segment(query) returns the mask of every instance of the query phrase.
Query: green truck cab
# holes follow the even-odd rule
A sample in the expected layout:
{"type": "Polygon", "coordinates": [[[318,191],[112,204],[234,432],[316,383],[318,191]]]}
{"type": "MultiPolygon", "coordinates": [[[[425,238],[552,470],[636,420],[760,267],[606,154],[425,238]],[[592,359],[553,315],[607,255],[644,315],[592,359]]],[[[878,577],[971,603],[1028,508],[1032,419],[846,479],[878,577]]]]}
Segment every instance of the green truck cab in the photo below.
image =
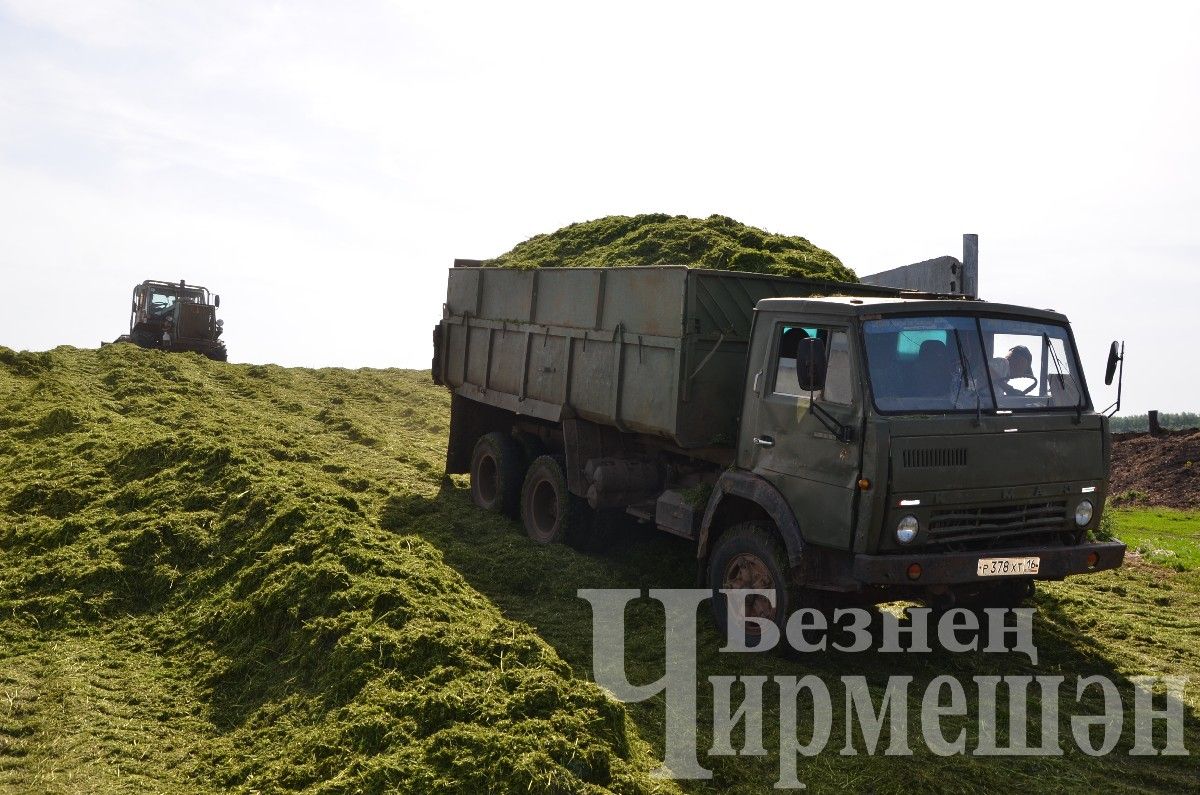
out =
{"type": "Polygon", "coordinates": [[[1107,495],[1110,442],[1106,416],[1094,410],[1067,318],[1051,311],[880,287],[671,267],[511,271],[467,266],[451,270],[443,321],[435,328],[433,376],[453,392],[447,473],[470,473],[475,504],[520,518],[530,536],[540,542],[576,539],[595,543],[605,517],[615,511],[696,542],[699,581],[708,587],[775,590],[775,600],[752,596],[745,612],[779,622],[797,607],[915,599],[943,605],[1014,605],[1032,593],[1032,582],[1111,569],[1122,564],[1124,544],[1093,541],[1107,495]]]}
{"type": "Polygon", "coordinates": [[[789,565],[799,566],[803,586],[883,597],[896,593],[942,600],[970,598],[998,604],[1017,602],[1034,579],[1056,579],[1120,566],[1123,544],[1089,542],[1107,495],[1109,444],[1107,418],[1093,409],[1067,318],[1057,313],[992,303],[902,298],[764,299],[757,306],[738,442],[736,467],[722,477],[746,483],[739,489],[774,507],[769,518],[782,532],[789,565]]]}

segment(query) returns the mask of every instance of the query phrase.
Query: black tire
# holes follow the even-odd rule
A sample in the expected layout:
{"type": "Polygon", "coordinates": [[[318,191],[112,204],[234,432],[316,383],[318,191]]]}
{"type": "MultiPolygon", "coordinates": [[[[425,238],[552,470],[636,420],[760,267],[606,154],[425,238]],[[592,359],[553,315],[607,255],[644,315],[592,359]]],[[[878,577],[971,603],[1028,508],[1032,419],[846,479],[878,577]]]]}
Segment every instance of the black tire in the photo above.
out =
{"type": "MultiPolygon", "coordinates": [[[[754,615],[772,620],[780,630],[781,645],[786,645],[783,635],[788,617],[795,608],[797,591],[789,582],[788,573],[789,567],[786,552],[771,523],[763,521],[749,521],[732,526],[720,536],[709,558],[708,575],[709,586],[715,592],[712,600],[713,618],[722,637],[728,638],[728,621],[726,599],[718,590],[725,588],[762,588],[775,590],[775,605],[773,610],[763,596],[747,600],[746,608],[754,615]]],[[[748,627],[745,640],[747,646],[755,647],[759,640],[759,633],[752,627],[748,627]]]]}
{"type": "Polygon", "coordinates": [[[161,342],[161,335],[154,332],[143,329],[134,329],[129,336],[130,341],[139,346],[145,348],[151,348],[158,347],[161,342]]]}
{"type": "Polygon", "coordinates": [[[569,492],[562,457],[544,455],[534,459],[527,472],[521,490],[521,518],[527,534],[538,543],[547,544],[565,541],[575,541],[587,533],[587,506],[577,497],[569,492]]]}
{"type": "Polygon", "coordinates": [[[518,515],[521,485],[524,474],[524,463],[522,449],[512,438],[502,432],[492,432],[481,437],[476,443],[472,456],[470,470],[472,499],[475,505],[485,510],[499,512],[514,518],[518,515]]]}

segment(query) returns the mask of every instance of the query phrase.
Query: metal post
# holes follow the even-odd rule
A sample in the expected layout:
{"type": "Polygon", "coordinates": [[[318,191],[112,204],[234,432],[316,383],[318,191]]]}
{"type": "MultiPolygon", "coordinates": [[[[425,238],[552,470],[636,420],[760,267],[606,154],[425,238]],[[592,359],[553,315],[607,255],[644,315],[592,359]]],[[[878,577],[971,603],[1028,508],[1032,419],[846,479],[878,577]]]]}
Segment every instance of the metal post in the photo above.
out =
{"type": "Polygon", "coordinates": [[[961,294],[972,297],[978,297],[978,234],[963,234],[963,266],[961,276],[961,294]]]}

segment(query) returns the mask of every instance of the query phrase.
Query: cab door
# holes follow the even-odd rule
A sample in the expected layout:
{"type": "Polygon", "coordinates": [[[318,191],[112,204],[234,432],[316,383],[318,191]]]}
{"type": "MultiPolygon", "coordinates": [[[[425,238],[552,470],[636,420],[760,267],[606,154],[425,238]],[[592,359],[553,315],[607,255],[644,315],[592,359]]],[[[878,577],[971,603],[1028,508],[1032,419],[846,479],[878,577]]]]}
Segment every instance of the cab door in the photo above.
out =
{"type": "Polygon", "coordinates": [[[863,418],[862,392],[857,357],[846,322],[761,316],[755,332],[765,337],[751,349],[762,357],[753,377],[757,383],[748,384],[739,448],[739,463],[771,482],[790,503],[806,542],[841,549],[851,549],[860,473],[863,418]],[[807,345],[806,356],[819,346],[825,361],[824,374],[808,384],[807,371],[797,374],[796,358],[799,347],[807,345]]]}

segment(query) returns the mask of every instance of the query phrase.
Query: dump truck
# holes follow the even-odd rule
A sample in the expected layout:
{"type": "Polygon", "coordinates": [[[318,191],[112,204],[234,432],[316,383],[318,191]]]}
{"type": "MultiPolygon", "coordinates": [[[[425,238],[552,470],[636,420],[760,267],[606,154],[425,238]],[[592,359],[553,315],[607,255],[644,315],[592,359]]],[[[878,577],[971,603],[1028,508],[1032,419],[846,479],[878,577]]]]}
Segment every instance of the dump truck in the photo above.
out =
{"type": "Polygon", "coordinates": [[[227,361],[227,351],[224,341],[218,339],[223,331],[224,321],[216,318],[216,311],[220,305],[220,296],[212,294],[203,286],[187,284],[183,279],[177,283],[153,280],[147,280],[133,288],[129,333],[119,336],[114,343],[128,342],[147,348],[157,348],[169,351],[193,351],[218,361],[227,361]]]}
{"type": "MultiPolygon", "coordinates": [[[[1093,407],[1068,320],[1058,312],[862,283],[838,283],[672,266],[507,270],[461,260],[450,271],[442,319],[434,329],[433,379],[452,391],[446,472],[469,473],[472,500],[481,508],[509,513],[537,543],[592,539],[614,511],[695,543],[701,588],[774,590],[776,598],[755,597],[734,610],[781,623],[798,607],[914,599],[937,605],[1015,605],[1030,595],[1036,582],[1120,567],[1125,545],[1094,540],[1108,491],[1110,444],[1107,416],[1093,407]]],[[[723,627],[727,608],[717,597],[713,615],[723,627]]]]}

